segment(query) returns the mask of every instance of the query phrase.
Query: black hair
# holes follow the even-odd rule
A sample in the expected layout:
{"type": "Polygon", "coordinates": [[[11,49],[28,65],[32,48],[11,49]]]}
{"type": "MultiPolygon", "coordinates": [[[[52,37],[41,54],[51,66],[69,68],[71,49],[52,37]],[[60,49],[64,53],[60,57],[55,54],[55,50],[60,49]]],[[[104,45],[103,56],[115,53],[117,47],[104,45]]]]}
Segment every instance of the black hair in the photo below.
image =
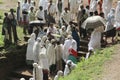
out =
{"type": "Polygon", "coordinates": [[[90,16],[93,16],[93,12],[90,12],[90,16]]]}
{"type": "Polygon", "coordinates": [[[98,15],[98,11],[95,11],[94,14],[97,15],[98,15]]]}

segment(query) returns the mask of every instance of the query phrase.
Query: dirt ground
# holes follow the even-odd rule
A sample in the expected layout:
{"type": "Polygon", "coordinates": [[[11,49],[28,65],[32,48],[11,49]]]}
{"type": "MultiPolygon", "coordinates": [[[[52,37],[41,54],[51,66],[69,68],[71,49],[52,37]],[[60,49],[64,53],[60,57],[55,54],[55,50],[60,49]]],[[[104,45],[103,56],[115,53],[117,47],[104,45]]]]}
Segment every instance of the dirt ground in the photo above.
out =
{"type": "Polygon", "coordinates": [[[112,58],[109,62],[108,60],[104,65],[104,68],[102,76],[102,79],[99,80],[120,80],[120,44],[119,44],[115,46],[115,51],[113,55],[112,54],[112,58]]]}
{"type": "MultiPolygon", "coordinates": [[[[102,75],[103,75],[102,79],[99,80],[120,80],[120,44],[118,44],[115,49],[115,53],[116,54],[112,55],[112,59],[104,64],[104,71],[102,75]]],[[[2,0],[4,4],[0,4],[0,10],[8,11],[10,8],[14,8],[14,10],[17,4],[17,1],[16,3],[17,0],[2,0]]],[[[112,0],[114,1],[113,6],[114,8],[116,5],[116,1],[118,0],[112,0]]],[[[87,0],[83,0],[85,5],[87,5],[87,0]]]]}

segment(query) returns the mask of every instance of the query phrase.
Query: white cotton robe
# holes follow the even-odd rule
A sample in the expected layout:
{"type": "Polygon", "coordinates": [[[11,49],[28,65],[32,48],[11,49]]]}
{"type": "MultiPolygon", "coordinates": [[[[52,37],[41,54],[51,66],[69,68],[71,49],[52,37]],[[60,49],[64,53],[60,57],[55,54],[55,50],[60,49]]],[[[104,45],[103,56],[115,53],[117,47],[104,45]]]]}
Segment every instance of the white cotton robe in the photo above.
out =
{"type": "Polygon", "coordinates": [[[46,48],[44,47],[40,49],[42,50],[41,51],[39,55],[39,60],[38,64],[44,69],[50,70],[49,69],[48,58],[47,57],[46,48]]]}
{"type": "Polygon", "coordinates": [[[106,20],[107,18],[107,16],[110,11],[111,7],[112,9],[112,4],[113,0],[103,0],[102,9],[106,20]]]}
{"type": "Polygon", "coordinates": [[[33,71],[33,79],[36,80],[43,80],[43,74],[42,67],[41,66],[37,66],[36,69],[34,66],[33,71]]]}
{"type": "Polygon", "coordinates": [[[55,64],[56,55],[55,54],[55,49],[54,45],[50,43],[48,46],[47,52],[48,62],[50,67],[52,64],[55,64]]]}
{"type": "Polygon", "coordinates": [[[72,70],[78,66],[71,61],[72,60],[67,60],[64,71],[64,76],[65,76],[69,75],[72,70]],[[71,63],[70,66],[68,66],[69,62],[71,63]]]}
{"type": "Polygon", "coordinates": [[[115,10],[112,8],[109,13],[108,13],[106,26],[105,31],[108,31],[113,29],[114,27],[113,28],[115,20],[114,14],[115,16],[115,10]]]}
{"type": "Polygon", "coordinates": [[[39,55],[41,48],[40,42],[36,41],[34,44],[33,49],[34,58],[34,62],[37,63],[39,62],[39,55]]]}
{"type": "Polygon", "coordinates": [[[35,33],[32,33],[30,39],[28,40],[27,51],[26,56],[26,60],[34,60],[33,47],[33,46],[35,42],[35,37],[36,37],[35,33]]]}
{"type": "Polygon", "coordinates": [[[92,32],[90,40],[88,44],[88,50],[95,50],[101,48],[101,32],[105,31],[103,29],[103,27],[99,27],[101,28],[97,28],[92,32]]]}
{"type": "Polygon", "coordinates": [[[118,0],[116,9],[115,14],[115,24],[116,26],[115,27],[119,28],[120,26],[120,0],[119,2],[118,0]]]}
{"type": "Polygon", "coordinates": [[[69,23],[71,20],[71,14],[68,10],[68,12],[63,11],[63,14],[62,12],[61,16],[65,22],[65,23],[69,25],[69,23]]]}
{"type": "Polygon", "coordinates": [[[59,72],[58,70],[56,77],[55,75],[54,80],[59,80],[60,77],[63,76],[63,72],[60,70],[59,72]]]}
{"type": "Polygon", "coordinates": [[[65,42],[63,46],[63,60],[66,62],[68,58],[69,54],[69,50],[72,44],[72,41],[76,41],[73,39],[68,39],[66,40],[65,41],[65,42]]]}

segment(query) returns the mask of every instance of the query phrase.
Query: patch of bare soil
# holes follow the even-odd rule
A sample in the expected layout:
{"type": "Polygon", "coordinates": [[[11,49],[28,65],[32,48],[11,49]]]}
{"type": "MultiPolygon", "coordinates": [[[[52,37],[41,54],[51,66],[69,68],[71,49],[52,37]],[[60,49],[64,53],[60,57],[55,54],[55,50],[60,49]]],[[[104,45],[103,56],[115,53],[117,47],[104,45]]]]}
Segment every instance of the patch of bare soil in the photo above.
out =
{"type": "Polygon", "coordinates": [[[104,66],[103,74],[102,75],[102,79],[99,80],[120,80],[120,44],[119,44],[115,46],[115,50],[113,56],[112,54],[112,59],[111,60],[106,62],[104,66]]]}
{"type": "Polygon", "coordinates": [[[2,4],[0,4],[0,10],[5,11],[7,11],[11,8],[15,9],[17,4],[17,0],[1,0],[2,2],[2,4]]]}

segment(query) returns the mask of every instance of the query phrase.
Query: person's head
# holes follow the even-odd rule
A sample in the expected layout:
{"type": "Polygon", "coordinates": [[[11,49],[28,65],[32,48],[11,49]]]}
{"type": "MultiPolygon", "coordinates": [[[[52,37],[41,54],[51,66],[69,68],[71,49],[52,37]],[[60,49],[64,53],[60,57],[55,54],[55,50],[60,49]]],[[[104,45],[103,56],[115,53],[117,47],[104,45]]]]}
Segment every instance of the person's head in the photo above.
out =
{"type": "Polygon", "coordinates": [[[33,11],[34,9],[34,7],[31,7],[30,10],[33,11]]]}
{"type": "Polygon", "coordinates": [[[33,67],[36,68],[38,67],[38,64],[37,63],[33,63],[33,67]]]}
{"type": "Polygon", "coordinates": [[[84,7],[83,5],[80,5],[80,8],[81,10],[85,8],[84,7]]]}
{"type": "Polygon", "coordinates": [[[30,38],[33,40],[35,40],[36,36],[36,34],[34,33],[32,33],[30,38]]]}
{"type": "Polygon", "coordinates": [[[72,39],[74,38],[70,35],[68,35],[67,37],[68,39],[72,39]]]}
{"type": "Polygon", "coordinates": [[[7,18],[8,15],[9,14],[5,12],[4,14],[7,18]]]}
{"type": "Polygon", "coordinates": [[[74,25],[72,28],[72,31],[76,30],[76,27],[74,25]]]}
{"type": "Polygon", "coordinates": [[[86,8],[87,9],[89,10],[89,5],[87,5],[86,8]]]}
{"type": "Polygon", "coordinates": [[[71,21],[70,20],[69,25],[72,25],[74,23],[71,21]]]}
{"type": "Polygon", "coordinates": [[[47,36],[43,36],[42,39],[43,43],[44,42],[46,41],[48,37],[47,36]]]}
{"type": "Polygon", "coordinates": [[[10,10],[11,13],[14,13],[14,9],[12,7],[10,10]]]}
{"type": "Polygon", "coordinates": [[[31,0],[28,0],[29,5],[31,2],[31,0]]]}
{"type": "Polygon", "coordinates": [[[50,0],[50,4],[52,4],[52,0],[50,0]]]}
{"type": "Polygon", "coordinates": [[[63,0],[58,0],[58,2],[61,2],[63,0]]]}
{"type": "Polygon", "coordinates": [[[51,42],[51,44],[55,44],[56,40],[54,39],[52,39],[51,42]]]}
{"type": "Polygon", "coordinates": [[[56,44],[59,45],[60,45],[60,41],[57,41],[56,44]]]}
{"type": "Polygon", "coordinates": [[[42,12],[43,8],[41,5],[39,8],[42,12]]]}
{"type": "Polygon", "coordinates": [[[71,60],[67,60],[66,64],[67,64],[69,68],[70,66],[71,68],[72,62],[71,60]]]}
{"type": "Polygon", "coordinates": [[[27,3],[27,0],[24,0],[24,3],[27,3]]]}
{"type": "Polygon", "coordinates": [[[63,30],[65,30],[65,26],[64,25],[60,28],[63,30]]]}
{"type": "Polygon", "coordinates": [[[93,12],[90,12],[90,16],[93,16],[93,12]]]}
{"type": "Polygon", "coordinates": [[[57,73],[58,76],[63,76],[63,71],[59,70],[57,73]]]}
{"type": "Polygon", "coordinates": [[[65,12],[69,11],[68,10],[67,6],[65,9],[64,7],[65,12]]]}
{"type": "Polygon", "coordinates": [[[98,11],[96,11],[95,10],[94,15],[98,15],[98,11]]]}
{"type": "Polygon", "coordinates": [[[39,36],[37,39],[38,42],[41,42],[41,38],[39,36]]]}
{"type": "Polygon", "coordinates": [[[20,78],[20,80],[25,80],[25,78],[20,78]]]}
{"type": "Polygon", "coordinates": [[[115,13],[115,9],[113,8],[111,8],[110,11],[111,14],[114,14],[115,13]]]}
{"type": "Polygon", "coordinates": [[[104,18],[104,13],[102,12],[101,11],[100,16],[104,18]]]}
{"type": "Polygon", "coordinates": [[[82,13],[85,14],[86,12],[85,8],[84,10],[83,8],[82,13]]]}
{"type": "Polygon", "coordinates": [[[18,1],[18,6],[20,6],[20,1],[18,1]]]}

